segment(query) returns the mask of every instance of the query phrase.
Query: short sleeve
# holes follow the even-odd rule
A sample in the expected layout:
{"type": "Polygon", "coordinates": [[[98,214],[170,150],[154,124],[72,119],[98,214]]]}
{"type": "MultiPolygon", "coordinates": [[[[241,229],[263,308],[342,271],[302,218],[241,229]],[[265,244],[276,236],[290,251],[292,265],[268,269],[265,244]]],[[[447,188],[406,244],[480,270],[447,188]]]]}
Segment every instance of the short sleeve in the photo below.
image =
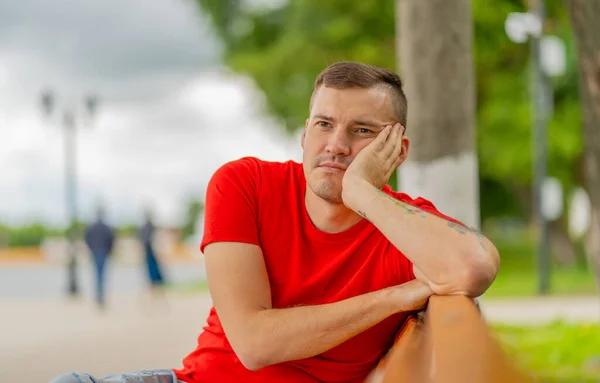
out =
{"type": "Polygon", "coordinates": [[[257,160],[248,157],[227,163],[218,169],[211,178],[208,185],[206,195],[204,217],[204,232],[199,251],[204,252],[204,248],[210,243],[219,242],[239,242],[259,245],[257,221],[257,197],[259,177],[259,165],[257,160]]]}
{"type": "Polygon", "coordinates": [[[412,262],[398,249],[390,243],[390,255],[389,260],[393,271],[394,281],[395,284],[400,284],[408,282],[412,280],[416,279],[413,271],[412,262]]]}

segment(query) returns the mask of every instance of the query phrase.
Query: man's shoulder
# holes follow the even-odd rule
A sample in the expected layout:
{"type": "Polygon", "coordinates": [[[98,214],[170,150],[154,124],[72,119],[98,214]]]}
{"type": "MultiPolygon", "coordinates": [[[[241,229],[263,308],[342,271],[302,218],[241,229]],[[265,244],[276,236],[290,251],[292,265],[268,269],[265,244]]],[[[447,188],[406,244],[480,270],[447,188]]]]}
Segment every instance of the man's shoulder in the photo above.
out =
{"type": "Polygon", "coordinates": [[[292,160],[282,161],[274,161],[261,159],[257,157],[251,156],[246,156],[233,160],[229,161],[222,166],[245,167],[272,168],[273,169],[285,169],[296,166],[299,166],[300,164],[292,160]]]}
{"type": "Polygon", "coordinates": [[[270,161],[251,156],[246,156],[228,162],[221,166],[216,172],[233,172],[237,175],[247,175],[260,178],[264,177],[283,176],[296,174],[301,168],[301,164],[291,160],[283,161],[270,161]]]}

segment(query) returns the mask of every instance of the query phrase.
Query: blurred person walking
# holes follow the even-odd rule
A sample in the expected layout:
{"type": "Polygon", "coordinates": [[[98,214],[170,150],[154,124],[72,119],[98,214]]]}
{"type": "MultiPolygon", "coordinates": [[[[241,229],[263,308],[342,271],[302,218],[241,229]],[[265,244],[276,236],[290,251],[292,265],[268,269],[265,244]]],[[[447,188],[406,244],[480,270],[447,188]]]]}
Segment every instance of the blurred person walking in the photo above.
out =
{"type": "Polygon", "coordinates": [[[106,265],[113,249],[114,241],[114,233],[112,228],[105,223],[105,213],[103,207],[98,207],[96,221],[86,229],[85,237],[85,241],[92,255],[96,277],[96,300],[100,309],[106,308],[105,295],[105,279],[106,265]]]}
{"type": "Polygon", "coordinates": [[[146,268],[150,284],[150,294],[151,298],[155,298],[160,295],[162,295],[165,280],[160,263],[156,255],[154,247],[154,240],[156,231],[156,227],[153,221],[152,212],[148,209],[145,214],[145,222],[139,232],[139,238],[144,250],[146,268]]]}

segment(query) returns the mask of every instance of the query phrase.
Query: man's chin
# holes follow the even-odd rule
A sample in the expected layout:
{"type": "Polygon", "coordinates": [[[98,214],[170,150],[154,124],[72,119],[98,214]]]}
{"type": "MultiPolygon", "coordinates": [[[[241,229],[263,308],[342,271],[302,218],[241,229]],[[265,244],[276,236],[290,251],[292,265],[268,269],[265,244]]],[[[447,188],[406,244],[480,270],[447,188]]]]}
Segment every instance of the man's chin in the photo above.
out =
{"type": "Polygon", "coordinates": [[[343,203],[341,191],[341,188],[333,187],[322,187],[313,190],[316,196],[327,202],[335,204],[341,204],[343,203]]]}

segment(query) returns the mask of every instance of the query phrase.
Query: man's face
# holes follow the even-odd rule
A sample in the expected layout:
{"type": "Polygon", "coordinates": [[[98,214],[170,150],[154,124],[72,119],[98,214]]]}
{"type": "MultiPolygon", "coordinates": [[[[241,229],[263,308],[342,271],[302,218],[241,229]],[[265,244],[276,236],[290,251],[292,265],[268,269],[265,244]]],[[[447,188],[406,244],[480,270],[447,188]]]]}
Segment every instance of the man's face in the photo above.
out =
{"type": "Polygon", "coordinates": [[[312,106],[301,141],[303,150],[303,166],[308,185],[317,196],[331,203],[343,203],[341,196],[342,190],[342,180],[345,170],[359,152],[371,142],[385,126],[392,125],[397,122],[389,92],[383,89],[376,88],[364,89],[360,88],[342,89],[337,89],[321,86],[316,92],[312,101],[312,106]]]}

